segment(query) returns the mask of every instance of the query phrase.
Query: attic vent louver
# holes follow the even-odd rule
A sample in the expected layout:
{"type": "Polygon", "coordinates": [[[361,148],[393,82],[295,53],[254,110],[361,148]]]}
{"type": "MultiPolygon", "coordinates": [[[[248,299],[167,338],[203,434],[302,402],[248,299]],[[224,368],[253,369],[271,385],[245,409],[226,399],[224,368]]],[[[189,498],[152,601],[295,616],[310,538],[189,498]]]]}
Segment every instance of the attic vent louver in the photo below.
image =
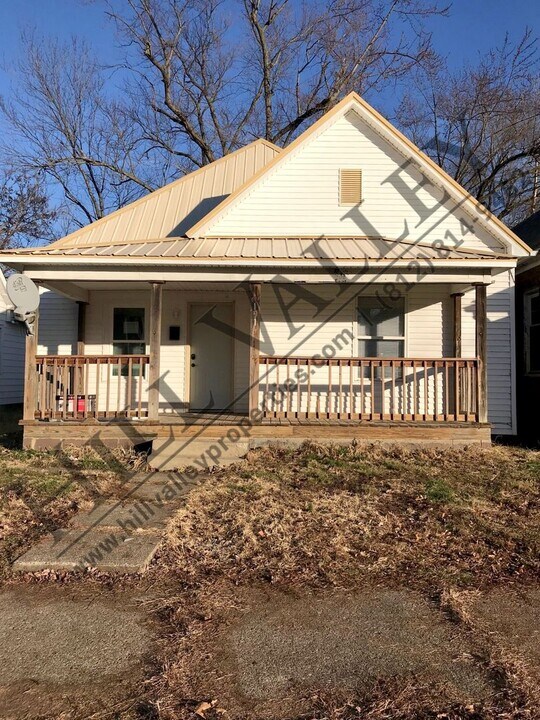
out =
{"type": "Polygon", "coordinates": [[[362,201],[362,169],[340,169],[340,185],[339,189],[340,195],[340,205],[356,205],[362,201]]]}

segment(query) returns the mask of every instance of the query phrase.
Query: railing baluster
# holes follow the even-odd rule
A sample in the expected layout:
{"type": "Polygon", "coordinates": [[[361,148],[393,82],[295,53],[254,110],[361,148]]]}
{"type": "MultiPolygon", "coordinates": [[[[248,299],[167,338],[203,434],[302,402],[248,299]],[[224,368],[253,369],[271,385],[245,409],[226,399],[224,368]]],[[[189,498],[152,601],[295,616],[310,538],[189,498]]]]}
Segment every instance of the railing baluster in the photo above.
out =
{"type": "Polygon", "coordinates": [[[141,357],[139,360],[139,374],[137,380],[137,413],[136,417],[141,420],[142,416],[142,392],[144,372],[143,358],[141,357]]]}
{"type": "Polygon", "coordinates": [[[351,359],[348,360],[349,374],[349,407],[348,418],[352,420],[354,413],[355,409],[354,404],[353,378],[353,363],[351,359]]]}
{"type": "Polygon", "coordinates": [[[291,392],[290,375],[290,360],[287,356],[286,362],[286,366],[285,370],[286,374],[286,399],[285,416],[287,419],[290,415],[292,408],[291,392]]]}
{"type": "MultiPolygon", "coordinates": [[[[100,358],[97,358],[96,362],[95,385],[95,393],[94,404],[93,415],[96,419],[98,416],[98,412],[100,392],[100,366],[101,368],[100,358]]],[[[90,366],[87,362],[87,374],[90,370],[90,366]]]]}
{"type": "Polygon", "coordinates": [[[307,373],[308,377],[307,382],[307,409],[306,407],[307,416],[309,417],[311,410],[311,360],[309,357],[307,360],[307,373]]]}
{"type": "Polygon", "coordinates": [[[401,419],[405,421],[405,417],[407,414],[407,387],[405,383],[405,363],[401,360],[401,413],[401,419]]]}
{"type": "Polygon", "coordinates": [[[427,420],[429,412],[429,398],[428,375],[428,369],[425,361],[422,361],[422,365],[424,378],[423,377],[424,383],[423,381],[424,389],[424,404],[423,420],[427,420]]]}
{"type": "Polygon", "coordinates": [[[295,363],[296,367],[296,372],[297,394],[297,404],[295,416],[297,418],[301,417],[301,387],[300,376],[301,378],[300,366],[302,362],[300,358],[297,358],[295,363]]]}
{"type": "Polygon", "coordinates": [[[395,364],[395,360],[390,360],[391,378],[391,385],[390,410],[391,419],[394,420],[395,418],[395,397],[396,385],[395,364]]]}
{"type": "Polygon", "coordinates": [[[444,421],[448,421],[449,413],[449,369],[448,371],[449,364],[447,360],[443,361],[444,373],[444,404],[443,413],[444,421]]]}
{"type": "Polygon", "coordinates": [[[120,414],[120,410],[122,381],[122,365],[120,355],[117,362],[117,378],[118,376],[117,385],[117,416],[121,415],[120,414]]]}
{"type": "Polygon", "coordinates": [[[362,418],[364,413],[365,406],[364,383],[364,365],[363,360],[360,360],[359,368],[360,378],[360,418],[362,418]]]}
{"type": "Polygon", "coordinates": [[[41,392],[39,396],[41,398],[40,403],[40,410],[39,414],[41,419],[44,419],[45,415],[46,406],[47,406],[46,400],[47,386],[47,361],[45,357],[41,363],[41,392]]]}
{"type": "Polygon", "coordinates": [[[88,364],[84,361],[83,366],[84,390],[84,402],[83,409],[84,407],[83,413],[85,420],[88,416],[89,402],[89,368],[88,364]]]}
{"type": "Polygon", "coordinates": [[[63,410],[62,415],[63,419],[66,419],[68,410],[68,377],[67,372],[68,368],[67,363],[67,358],[64,358],[62,368],[62,375],[63,397],[63,410]]]}
{"type": "Polygon", "coordinates": [[[439,395],[438,388],[438,383],[439,379],[438,374],[438,364],[436,360],[434,363],[434,420],[438,422],[439,416],[439,412],[438,399],[439,395]]]}
{"type": "Polygon", "coordinates": [[[126,414],[128,419],[131,415],[131,401],[132,397],[133,371],[133,366],[132,357],[129,357],[128,362],[128,370],[127,391],[126,414]]]}
{"type": "Polygon", "coordinates": [[[342,372],[342,365],[339,361],[338,370],[339,396],[338,405],[338,418],[342,419],[343,413],[343,395],[342,372]]]}
{"type": "Polygon", "coordinates": [[[330,361],[328,361],[328,383],[327,406],[327,417],[330,418],[332,413],[332,366],[330,361]]]}
{"type": "Polygon", "coordinates": [[[459,362],[454,363],[454,377],[455,375],[454,383],[455,405],[455,421],[458,421],[460,418],[460,377],[459,362]]]}
{"type": "Polygon", "coordinates": [[[276,367],[276,396],[275,400],[276,408],[276,418],[281,410],[282,412],[283,394],[280,385],[280,365],[278,360],[276,367]]]}
{"type": "Polygon", "coordinates": [[[370,414],[370,419],[373,420],[375,413],[375,366],[374,361],[370,361],[371,378],[371,382],[370,395],[371,399],[370,414]]]}
{"type": "MultiPolygon", "coordinates": [[[[106,371],[107,369],[106,386],[106,401],[104,415],[105,418],[109,417],[110,413],[110,397],[111,375],[112,369],[111,364],[111,360],[110,356],[107,360],[107,366],[106,371]]],[[[99,415],[99,407],[98,409],[98,417],[99,415]]]]}

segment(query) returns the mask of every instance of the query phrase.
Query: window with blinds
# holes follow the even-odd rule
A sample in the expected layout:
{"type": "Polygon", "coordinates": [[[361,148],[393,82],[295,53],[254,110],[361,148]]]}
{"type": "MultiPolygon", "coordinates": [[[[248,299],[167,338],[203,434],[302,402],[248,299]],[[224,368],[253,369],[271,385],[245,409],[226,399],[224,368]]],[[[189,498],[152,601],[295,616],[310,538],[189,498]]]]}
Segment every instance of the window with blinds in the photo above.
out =
{"type": "Polygon", "coordinates": [[[340,169],[340,181],[339,185],[340,203],[342,205],[354,205],[359,204],[362,200],[362,173],[361,169],[340,169]]]}

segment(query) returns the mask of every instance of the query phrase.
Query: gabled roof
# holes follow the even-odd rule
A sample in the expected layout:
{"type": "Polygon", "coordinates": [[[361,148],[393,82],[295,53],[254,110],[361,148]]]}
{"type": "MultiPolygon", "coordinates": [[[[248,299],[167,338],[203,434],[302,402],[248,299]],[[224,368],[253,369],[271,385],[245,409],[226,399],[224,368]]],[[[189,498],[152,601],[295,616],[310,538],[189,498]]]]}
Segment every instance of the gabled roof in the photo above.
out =
{"type": "Polygon", "coordinates": [[[232,192],[242,185],[280,152],[280,148],[263,139],[258,139],[242,148],[172,182],[167,185],[51,244],[46,248],[95,247],[115,241],[132,242],[150,237],[161,238],[184,235],[189,226],[200,219],[232,192]]]}
{"type": "Polygon", "coordinates": [[[319,132],[341,115],[353,111],[359,114],[379,135],[392,144],[405,157],[412,160],[424,175],[434,184],[444,188],[457,203],[509,249],[507,254],[500,255],[464,248],[449,250],[448,259],[485,263],[531,252],[530,248],[499,220],[486,210],[479,207],[475,200],[440,168],[355,93],[351,93],[283,150],[265,140],[260,139],[216,161],[45,247],[22,250],[3,251],[0,255],[7,264],[19,267],[48,260],[75,264],[88,260],[96,263],[114,259],[114,264],[144,259],[145,263],[162,259],[182,264],[206,259],[210,264],[216,259],[225,263],[240,262],[246,258],[260,261],[314,259],[303,254],[316,241],[325,245],[325,258],[354,261],[390,258],[393,244],[401,257],[416,258],[419,253],[430,255],[429,244],[396,242],[396,238],[380,237],[329,237],[321,238],[275,237],[220,237],[217,231],[212,238],[212,223],[241,201],[261,181],[307,141],[313,133],[319,132]]]}
{"type": "Polygon", "coordinates": [[[444,189],[471,217],[507,246],[515,249],[516,245],[530,255],[531,249],[501,221],[483,206],[441,168],[355,92],[352,92],[317,121],[241,186],[218,204],[189,228],[186,233],[189,237],[212,236],[212,227],[218,219],[238,205],[258,184],[281,165],[314,134],[322,130],[341,116],[353,110],[381,136],[390,143],[407,159],[412,160],[433,184],[444,189]]]}

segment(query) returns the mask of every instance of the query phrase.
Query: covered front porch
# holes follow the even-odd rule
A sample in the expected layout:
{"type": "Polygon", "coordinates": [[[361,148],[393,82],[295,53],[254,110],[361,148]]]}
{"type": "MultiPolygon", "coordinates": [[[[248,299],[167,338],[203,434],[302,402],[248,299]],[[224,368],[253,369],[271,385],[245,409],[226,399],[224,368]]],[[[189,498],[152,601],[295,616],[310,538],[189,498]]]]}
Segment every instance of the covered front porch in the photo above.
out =
{"type": "MultiPolygon", "coordinates": [[[[77,303],[76,343],[71,353],[45,353],[44,332],[28,337],[24,421],[25,446],[40,447],[98,440],[107,444],[135,444],[159,437],[219,437],[233,427],[247,429],[252,440],[292,438],[488,442],[486,337],[487,329],[486,278],[472,278],[477,282],[455,283],[443,277],[402,290],[397,305],[405,307],[403,325],[391,339],[366,339],[366,329],[359,326],[357,295],[374,299],[384,286],[353,283],[338,287],[325,282],[292,291],[286,302],[282,297],[293,285],[282,282],[279,293],[271,283],[168,283],[78,284],[84,294],[64,286],[77,303]],[[115,337],[114,312],[120,307],[143,310],[142,334],[132,341],[115,337]],[[395,356],[362,356],[359,350],[368,347],[386,351],[388,346],[399,349],[395,356]],[[203,355],[214,355],[210,362],[198,367],[203,355]],[[426,355],[412,352],[425,343],[426,355]],[[464,310],[463,298],[467,296],[473,305],[464,310]],[[434,335],[429,343],[422,340],[422,333],[434,335]],[[196,373],[214,380],[196,380],[196,373]],[[307,310],[319,315],[314,322],[307,310]],[[439,355],[428,351],[440,347],[439,355]]],[[[134,313],[122,321],[135,329],[134,313]]]]}

